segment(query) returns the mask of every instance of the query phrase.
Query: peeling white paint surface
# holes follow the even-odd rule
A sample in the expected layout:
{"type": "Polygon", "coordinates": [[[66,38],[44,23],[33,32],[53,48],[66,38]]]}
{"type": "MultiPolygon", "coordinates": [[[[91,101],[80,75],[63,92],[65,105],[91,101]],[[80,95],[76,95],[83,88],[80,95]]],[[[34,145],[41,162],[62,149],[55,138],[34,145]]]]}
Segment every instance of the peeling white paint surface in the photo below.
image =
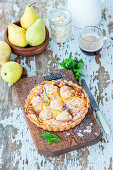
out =
{"type": "Polygon", "coordinates": [[[19,13],[20,9],[17,5],[18,4],[14,4],[13,7],[14,12],[15,10],[15,16],[18,16],[18,11],[19,13]]]}
{"type": "MultiPolygon", "coordinates": [[[[90,89],[96,100],[98,101],[100,109],[109,125],[111,131],[111,135],[106,135],[103,131],[103,136],[102,140],[95,145],[65,154],[64,155],[52,158],[50,156],[49,158],[39,155],[36,150],[34,145],[29,131],[21,109],[18,105],[18,101],[16,101],[15,107],[11,109],[9,108],[12,106],[14,101],[11,97],[12,93],[12,86],[8,87],[7,84],[1,85],[4,83],[0,78],[0,85],[6,89],[0,89],[0,92],[5,91],[4,94],[7,93],[5,97],[1,96],[0,103],[0,143],[0,169],[6,170],[7,169],[11,170],[15,169],[22,170],[34,170],[38,169],[45,170],[62,170],[66,169],[75,170],[85,169],[98,170],[102,170],[106,169],[111,170],[113,169],[113,108],[113,42],[107,42],[111,46],[108,48],[104,47],[101,52],[101,58],[86,56],[80,51],[77,39],[78,37],[78,30],[74,28],[72,30],[72,40],[59,46],[55,41],[51,40],[48,47],[48,54],[44,56],[42,54],[39,58],[35,56],[29,59],[25,57],[23,58],[12,54],[11,59],[21,63],[27,71],[27,76],[31,77],[43,72],[44,69],[43,64],[47,63],[45,66],[49,72],[51,67],[55,68],[56,64],[54,62],[52,66],[53,59],[57,56],[61,61],[67,57],[68,57],[71,50],[74,56],[76,52],[77,57],[84,59],[84,67],[82,71],[87,77],[85,78],[90,89]],[[8,102],[4,109],[3,102],[5,106],[5,102],[8,102]],[[10,103],[10,98],[12,101],[12,105],[10,103]],[[10,96],[9,97],[8,100],[6,96],[10,96]],[[38,74],[37,69],[39,72],[38,74]]],[[[9,0],[4,3],[0,2],[0,14],[4,10],[6,14],[8,13],[12,14],[7,17],[12,22],[16,20],[21,13],[25,4],[21,0],[20,2],[15,0],[12,8],[8,8],[9,0]]],[[[106,9],[105,14],[105,18],[102,18],[101,24],[98,26],[103,30],[105,30],[107,35],[110,35],[108,27],[109,23],[113,21],[113,9],[112,0],[108,0],[106,3],[106,9]],[[111,14],[111,18],[109,17],[111,14]]],[[[63,7],[67,4],[62,1],[57,0],[50,1],[42,0],[44,1],[36,1],[46,12],[48,17],[48,12],[52,9],[56,7],[63,7]]],[[[91,132],[91,128],[92,124],[90,123],[86,129],[86,133],[91,132]]],[[[4,30],[0,30],[0,39],[3,39],[4,30]]],[[[82,137],[82,133],[80,130],[77,136],[82,137]]],[[[46,20],[47,26],[48,24],[48,20],[46,20]]],[[[100,128],[101,126],[97,118],[100,128]]],[[[66,132],[68,136],[71,134],[66,132]]],[[[59,65],[58,68],[62,68],[59,65]]]]}
{"type": "Polygon", "coordinates": [[[2,9],[0,9],[0,14],[2,14],[2,9]]]}

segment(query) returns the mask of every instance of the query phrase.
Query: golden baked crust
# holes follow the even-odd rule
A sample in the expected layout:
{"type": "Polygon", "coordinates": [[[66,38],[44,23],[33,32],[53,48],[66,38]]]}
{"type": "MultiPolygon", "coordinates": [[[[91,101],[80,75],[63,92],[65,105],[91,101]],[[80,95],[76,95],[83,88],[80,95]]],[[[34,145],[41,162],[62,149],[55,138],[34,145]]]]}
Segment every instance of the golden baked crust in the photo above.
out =
{"type": "Polygon", "coordinates": [[[69,130],[69,129],[74,127],[80,123],[84,118],[87,112],[88,112],[89,104],[89,99],[87,94],[84,89],[80,86],[76,84],[75,85],[72,81],[60,80],[55,80],[57,81],[51,80],[53,81],[45,81],[40,84],[39,84],[32,89],[26,100],[25,109],[27,117],[35,124],[39,127],[50,131],[60,131],[69,130]]]}

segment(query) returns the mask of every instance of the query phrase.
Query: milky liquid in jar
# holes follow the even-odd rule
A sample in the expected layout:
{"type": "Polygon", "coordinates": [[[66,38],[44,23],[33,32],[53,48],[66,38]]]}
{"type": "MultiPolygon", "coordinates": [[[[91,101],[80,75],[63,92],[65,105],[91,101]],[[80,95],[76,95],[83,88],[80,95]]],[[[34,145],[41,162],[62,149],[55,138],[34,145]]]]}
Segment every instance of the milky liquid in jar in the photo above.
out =
{"type": "Polygon", "coordinates": [[[85,34],[85,35],[79,38],[80,47],[81,49],[85,54],[92,55],[99,53],[103,46],[104,41],[103,40],[98,34],[94,34],[88,33],[90,34],[85,34]]]}

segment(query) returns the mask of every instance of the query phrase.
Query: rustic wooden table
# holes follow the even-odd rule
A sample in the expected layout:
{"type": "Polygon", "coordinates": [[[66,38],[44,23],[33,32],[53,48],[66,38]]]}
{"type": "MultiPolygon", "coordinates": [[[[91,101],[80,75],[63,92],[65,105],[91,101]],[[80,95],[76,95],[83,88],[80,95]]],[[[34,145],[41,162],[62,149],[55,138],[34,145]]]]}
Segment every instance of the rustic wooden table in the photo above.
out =
{"type": "MultiPolygon", "coordinates": [[[[37,75],[45,72],[49,72],[60,68],[55,62],[56,57],[62,60],[67,57],[68,57],[70,52],[71,52],[79,58],[83,57],[84,63],[84,67],[82,71],[87,75],[86,80],[89,87],[92,93],[95,97],[104,116],[108,123],[111,130],[111,134],[107,135],[104,133],[101,141],[95,145],[65,154],[53,158],[49,157],[45,157],[38,154],[33,143],[30,133],[27,126],[21,109],[14,90],[13,85],[5,83],[0,77],[0,170],[30,170],[42,169],[53,170],[68,169],[72,170],[77,169],[77,170],[81,169],[102,170],[104,169],[109,170],[113,169],[113,105],[113,42],[107,42],[106,47],[104,47],[99,55],[91,57],[85,55],[80,51],[77,40],[78,36],[78,31],[73,27],[72,34],[73,32],[73,38],[69,42],[59,45],[55,42],[51,40],[48,46],[46,51],[41,55],[35,56],[29,58],[18,56],[12,54],[11,59],[20,63],[23,64],[24,70],[24,75],[29,77],[37,75]]],[[[3,15],[12,22],[19,19],[23,12],[26,5],[24,1],[20,0],[0,0],[0,14],[4,14],[3,15]]],[[[102,30],[105,35],[110,35],[113,31],[113,5],[112,0],[107,0],[103,14],[102,20],[99,26],[102,30]]],[[[44,17],[48,27],[48,14],[51,9],[61,7],[66,7],[68,1],[62,0],[37,0],[37,6],[44,11],[44,17]]],[[[7,26],[7,23],[2,19],[0,19],[0,39],[3,39],[4,30],[7,26]]],[[[26,1],[29,3],[32,1],[28,0],[26,1]]]]}

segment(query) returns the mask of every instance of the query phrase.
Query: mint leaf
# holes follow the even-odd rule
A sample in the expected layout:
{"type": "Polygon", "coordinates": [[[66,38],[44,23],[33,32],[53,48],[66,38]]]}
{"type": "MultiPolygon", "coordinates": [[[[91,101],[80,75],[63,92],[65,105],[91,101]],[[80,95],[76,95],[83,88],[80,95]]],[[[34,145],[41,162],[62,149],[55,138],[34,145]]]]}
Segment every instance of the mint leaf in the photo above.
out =
{"type": "Polygon", "coordinates": [[[83,65],[82,63],[78,63],[77,66],[78,69],[81,69],[83,65]]]}
{"type": "Polygon", "coordinates": [[[79,80],[81,76],[86,76],[78,71],[79,70],[83,67],[83,60],[81,59],[79,60],[75,57],[76,58],[72,59],[72,51],[69,56],[69,58],[66,58],[63,62],[59,63],[61,62],[55,62],[60,65],[65,69],[67,70],[71,70],[74,74],[76,79],[79,80]]]}
{"type": "Polygon", "coordinates": [[[40,137],[44,139],[50,139],[51,137],[51,133],[49,132],[45,132],[47,133],[43,133],[40,137]]]}
{"type": "Polygon", "coordinates": [[[64,68],[66,69],[66,65],[64,61],[62,63],[58,62],[55,62],[60,65],[64,68]]]}
{"type": "Polygon", "coordinates": [[[51,144],[53,140],[54,141],[61,141],[61,139],[55,135],[50,133],[51,132],[47,132],[45,133],[44,133],[40,136],[41,138],[46,139],[48,140],[48,144],[51,144]]]}
{"type": "Polygon", "coordinates": [[[61,139],[55,135],[53,134],[51,134],[51,138],[55,140],[53,141],[61,141],[61,139]]]}
{"type": "Polygon", "coordinates": [[[72,58],[72,51],[69,56],[69,58],[72,58]]]}
{"type": "Polygon", "coordinates": [[[83,64],[84,63],[82,59],[81,58],[78,62],[78,63],[82,63],[83,64]]]}
{"type": "Polygon", "coordinates": [[[51,137],[49,140],[48,138],[48,144],[51,144],[53,140],[51,137]]]}
{"type": "Polygon", "coordinates": [[[44,101],[44,103],[49,103],[49,101],[44,101]]]}

